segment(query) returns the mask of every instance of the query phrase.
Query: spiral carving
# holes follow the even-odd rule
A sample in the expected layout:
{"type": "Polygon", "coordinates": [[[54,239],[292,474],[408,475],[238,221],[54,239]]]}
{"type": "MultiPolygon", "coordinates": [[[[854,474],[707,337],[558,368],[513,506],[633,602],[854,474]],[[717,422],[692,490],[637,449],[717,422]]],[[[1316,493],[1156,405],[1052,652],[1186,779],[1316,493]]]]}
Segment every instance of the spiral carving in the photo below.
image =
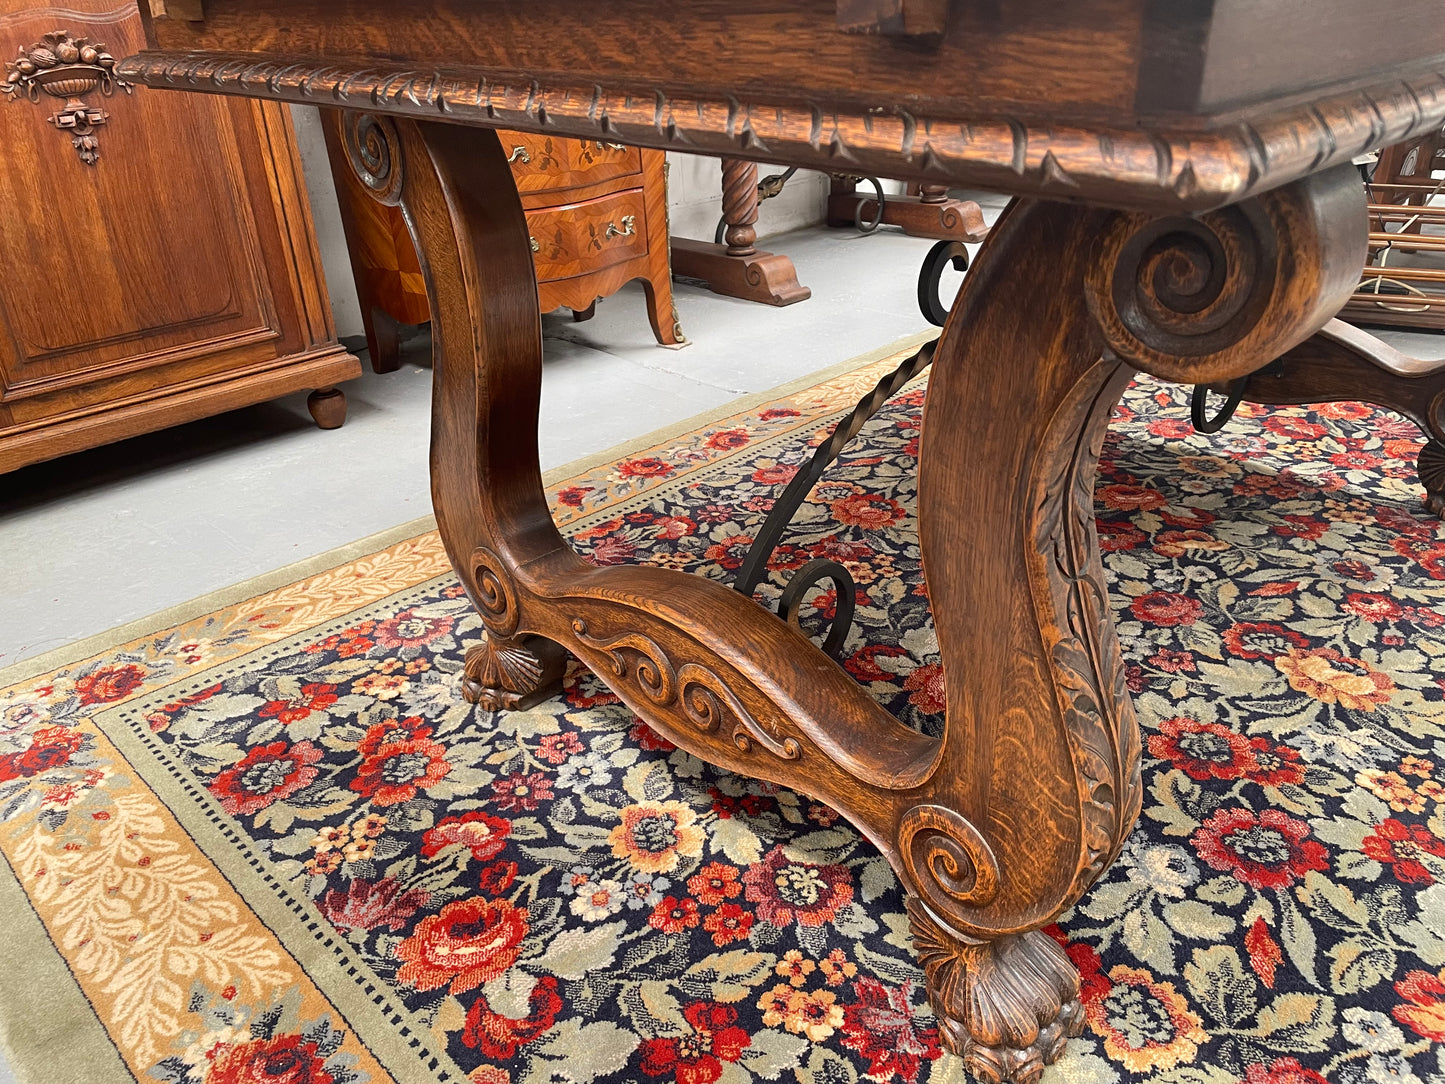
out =
{"type": "Polygon", "coordinates": [[[701,732],[709,732],[717,728],[723,718],[723,708],[716,695],[709,689],[699,684],[691,683],[684,687],[682,702],[685,715],[701,732]]]}
{"type": "Polygon", "coordinates": [[[520,611],[514,587],[510,576],[498,555],[484,547],[479,547],[472,553],[472,565],[474,584],[473,598],[489,632],[500,638],[510,638],[517,630],[520,620],[520,611]]]}
{"type": "Polygon", "coordinates": [[[755,251],[756,233],[754,226],[758,216],[757,170],[755,164],[749,161],[727,158],[722,161],[723,185],[722,202],[724,218],[727,224],[725,239],[730,255],[750,255],[755,251]]]}
{"type": "Polygon", "coordinates": [[[1088,303],[1109,347],[1123,360],[1160,378],[1188,383],[1222,383],[1256,371],[1321,327],[1342,305],[1355,284],[1366,248],[1366,221],[1358,176],[1349,170],[1335,170],[1197,218],[1120,212],[1110,215],[1101,230],[1087,284],[1088,303]]]}
{"type": "Polygon", "coordinates": [[[898,836],[899,851],[914,888],[923,899],[943,915],[957,913],[959,906],[984,907],[996,897],[1000,882],[999,866],[991,847],[974,825],[957,812],[939,805],[918,805],[908,810],[900,824],[898,836]]]}
{"type": "Polygon", "coordinates": [[[346,112],[343,118],[343,143],[354,172],[373,197],[383,204],[397,206],[401,200],[403,174],[400,141],[394,122],[388,117],[373,114],[346,112]]]}
{"type": "Polygon", "coordinates": [[[678,669],[678,677],[683,693],[684,709],[690,721],[707,731],[730,715],[734,722],[731,737],[734,746],[741,752],[750,753],[756,741],[773,755],[784,760],[797,760],[801,755],[801,745],[795,737],[778,738],[760,723],[726,684],[714,671],[695,663],[687,663],[678,669]]]}
{"type": "Polygon", "coordinates": [[[573,632],[581,643],[606,654],[610,668],[617,677],[628,677],[628,656],[633,658],[632,675],[643,694],[657,704],[667,704],[673,700],[677,690],[678,676],[662,647],[648,637],[635,633],[629,633],[609,638],[593,636],[583,618],[573,618],[572,623],[573,632]]]}

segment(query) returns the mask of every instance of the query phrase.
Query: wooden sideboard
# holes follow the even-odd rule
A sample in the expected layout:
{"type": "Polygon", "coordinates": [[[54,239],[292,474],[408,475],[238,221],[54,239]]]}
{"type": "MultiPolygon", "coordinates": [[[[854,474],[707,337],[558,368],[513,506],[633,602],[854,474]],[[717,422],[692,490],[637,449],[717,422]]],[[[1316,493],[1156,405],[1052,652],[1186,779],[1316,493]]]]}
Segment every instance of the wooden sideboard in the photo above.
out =
{"type": "Polygon", "coordinates": [[[308,404],[322,428],[338,427],[345,418],[345,397],[334,385],[360,374],[359,362],[337,343],[287,106],[133,88],[113,75],[113,60],[143,47],[144,34],[138,11],[101,0],[72,0],[63,8],[34,8],[19,0],[0,2],[0,189],[0,472],[304,389],[314,390],[308,404]]]}
{"type": "MultiPolygon", "coordinates": [[[[659,344],[676,345],[685,342],[672,299],[665,153],[599,140],[581,140],[500,130],[527,220],[542,313],[569,307],[578,319],[589,318],[596,303],[635,279],[643,282],[649,321],[659,344]]],[[[430,318],[422,271],[400,210],[371,199],[348,160],[343,129],[347,115],[340,110],[324,109],[323,122],[373,367],[379,373],[398,367],[398,325],[420,323],[430,318]]]]}

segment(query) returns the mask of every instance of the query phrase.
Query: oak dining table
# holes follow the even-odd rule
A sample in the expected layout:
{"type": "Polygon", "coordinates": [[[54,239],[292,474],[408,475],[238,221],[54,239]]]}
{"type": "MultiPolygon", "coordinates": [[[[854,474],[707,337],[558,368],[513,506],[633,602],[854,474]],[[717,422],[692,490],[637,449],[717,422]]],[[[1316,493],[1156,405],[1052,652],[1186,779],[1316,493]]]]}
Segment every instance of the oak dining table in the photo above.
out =
{"type": "Polygon", "coordinates": [[[1438,0],[1395,0],[1387,14],[1352,0],[236,0],[143,0],[148,48],[119,62],[117,75],[137,84],[343,108],[349,164],[374,198],[403,210],[426,272],[436,361],[431,460],[433,502],[448,555],[488,631],[465,660],[468,694],[497,711],[545,694],[572,652],[657,731],[712,764],[795,788],[834,805],[886,855],[906,889],[913,937],[945,1042],[984,1081],[1034,1081],[1083,1024],[1076,968],[1042,928],[1080,898],[1117,855],[1141,808],[1140,743],[1100,562],[1092,499],[1096,465],[1112,408],[1135,372],[1281,402],[1351,397],[1404,403],[1429,432],[1421,477],[1437,507],[1445,482],[1445,387],[1438,366],[1408,365],[1374,339],[1330,321],[1356,285],[1366,254],[1365,196],[1352,158],[1445,124],[1445,24],[1438,0]],[[945,733],[936,739],[902,725],[801,631],[726,585],[659,567],[590,565],[553,526],[537,462],[541,337],[528,231],[496,127],[1007,193],[1017,197],[992,231],[933,346],[918,471],[919,539],[947,684],[945,733]]]}

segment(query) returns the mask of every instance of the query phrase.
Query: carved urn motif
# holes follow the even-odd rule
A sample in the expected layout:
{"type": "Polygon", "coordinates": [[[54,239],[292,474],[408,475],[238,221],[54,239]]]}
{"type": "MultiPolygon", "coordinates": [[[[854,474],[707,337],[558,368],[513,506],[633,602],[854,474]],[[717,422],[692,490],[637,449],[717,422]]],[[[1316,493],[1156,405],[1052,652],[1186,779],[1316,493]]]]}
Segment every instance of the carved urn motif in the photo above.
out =
{"type": "Polygon", "coordinates": [[[85,103],[83,99],[98,89],[104,97],[112,95],[117,86],[129,93],[132,86],[114,75],[115,60],[102,44],[71,36],[67,31],[57,30],[43,36],[39,42],[20,49],[17,58],[7,63],[0,89],[12,102],[23,94],[33,102],[39,102],[41,93],[64,101],[64,105],[48,119],[57,129],[71,132],[73,145],[84,163],[94,165],[99,156],[95,129],[110,119],[106,110],[85,103]]]}

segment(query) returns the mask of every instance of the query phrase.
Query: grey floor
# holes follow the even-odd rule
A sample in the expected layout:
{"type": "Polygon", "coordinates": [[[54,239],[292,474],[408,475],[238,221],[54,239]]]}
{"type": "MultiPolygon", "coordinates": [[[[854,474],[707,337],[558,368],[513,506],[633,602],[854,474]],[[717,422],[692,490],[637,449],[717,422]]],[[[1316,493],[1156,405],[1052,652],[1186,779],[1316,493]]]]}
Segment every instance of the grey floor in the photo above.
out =
{"type": "MultiPolygon", "coordinates": [[[[0,492],[0,668],[421,516],[430,510],[427,475],[430,346],[424,338],[413,343],[399,372],[367,375],[346,386],[350,410],[345,427],[326,433],[314,428],[300,394],[10,473],[0,492]]],[[[916,273],[929,244],[885,228],[865,237],[848,230],[815,229],[774,237],[766,245],[791,256],[814,297],[782,310],[725,298],[680,282],[675,303],[690,345],[676,350],[657,347],[646,322],[641,287],[632,286],[598,306],[596,318],[578,325],[565,315],[546,316],[541,441],[542,467],[551,468],[867,352],[925,328],[915,300],[916,273]]]]}

